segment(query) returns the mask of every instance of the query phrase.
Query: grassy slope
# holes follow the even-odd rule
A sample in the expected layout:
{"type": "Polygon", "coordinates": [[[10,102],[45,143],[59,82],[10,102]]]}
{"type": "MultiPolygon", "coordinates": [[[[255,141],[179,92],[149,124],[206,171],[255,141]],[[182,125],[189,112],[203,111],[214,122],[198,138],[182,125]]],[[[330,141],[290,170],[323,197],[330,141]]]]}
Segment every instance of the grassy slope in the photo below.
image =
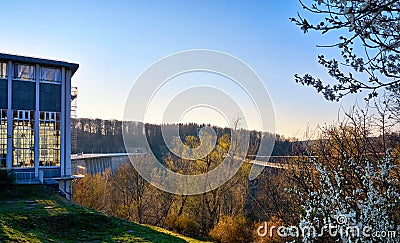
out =
{"type": "Polygon", "coordinates": [[[110,217],[97,211],[91,210],[71,203],[67,201],[60,196],[41,185],[34,185],[30,186],[17,186],[7,189],[0,189],[0,242],[199,242],[199,241],[152,226],[142,225],[120,219],[114,217],[110,217]]]}

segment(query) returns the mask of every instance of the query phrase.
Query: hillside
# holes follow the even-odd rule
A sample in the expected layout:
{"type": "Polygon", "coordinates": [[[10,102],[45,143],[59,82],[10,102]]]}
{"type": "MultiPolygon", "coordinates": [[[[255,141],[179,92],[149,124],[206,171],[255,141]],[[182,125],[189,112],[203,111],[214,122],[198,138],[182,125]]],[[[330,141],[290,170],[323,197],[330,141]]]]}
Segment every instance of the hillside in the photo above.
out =
{"type": "Polygon", "coordinates": [[[97,211],[91,210],[74,204],[66,200],[50,189],[41,185],[26,185],[24,186],[16,186],[6,189],[1,189],[0,196],[0,242],[202,242],[197,240],[180,235],[152,226],[142,225],[117,218],[108,216],[97,211]]]}
{"type": "MultiPolygon", "coordinates": [[[[122,121],[116,120],[108,120],[85,118],[72,118],[71,123],[73,128],[72,133],[77,137],[72,144],[72,153],[107,153],[126,152],[125,146],[122,134],[122,121]]],[[[138,135],[145,130],[148,142],[151,148],[153,153],[161,158],[168,150],[164,140],[167,138],[162,135],[161,126],[157,124],[145,124],[138,122],[124,122],[125,130],[130,131],[133,135],[127,140],[129,144],[140,147],[147,146],[138,142],[143,140],[138,135]]],[[[250,144],[248,154],[252,155],[257,153],[262,133],[265,139],[270,140],[273,135],[275,138],[275,144],[272,155],[286,155],[292,152],[292,147],[297,140],[294,138],[286,138],[282,135],[267,133],[263,133],[253,130],[248,132],[250,133],[250,144]]],[[[188,123],[186,124],[179,124],[179,133],[182,139],[189,135],[197,136],[198,130],[206,125],[204,124],[188,123]]],[[[216,126],[212,126],[219,138],[223,134],[230,134],[230,129],[216,126]]],[[[168,125],[164,124],[163,127],[164,130],[174,129],[174,125],[170,124],[168,125]]]]}

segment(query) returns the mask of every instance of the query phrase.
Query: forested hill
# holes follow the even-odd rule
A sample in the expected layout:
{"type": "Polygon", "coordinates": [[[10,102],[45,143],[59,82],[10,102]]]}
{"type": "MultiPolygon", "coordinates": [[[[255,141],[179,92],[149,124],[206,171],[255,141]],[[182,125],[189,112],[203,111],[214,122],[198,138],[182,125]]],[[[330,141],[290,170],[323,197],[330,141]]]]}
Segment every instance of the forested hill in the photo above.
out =
{"type": "MultiPolygon", "coordinates": [[[[72,153],[105,153],[126,152],[122,136],[122,121],[114,120],[108,120],[84,118],[78,118],[76,119],[71,119],[72,132],[76,134],[77,141],[76,146],[72,146],[72,153]]],[[[167,151],[161,132],[161,125],[146,124],[145,127],[147,137],[154,153],[159,156],[164,155],[167,151]]],[[[273,155],[285,155],[292,152],[292,148],[296,140],[292,138],[286,138],[283,136],[275,135],[275,146],[273,151],[273,155]]],[[[200,124],[191,123],[187,124],[180,124],[179,129],[181,138],[190,135],[196,136],[199,128],[206,126],[206,124],[200,124]]],[[[261,132],[255,131],[250,131],[250,144],[248,154],[254,154],[256,153],[261,136],[261,132]]],[[[137,135],[140,131],[143,131],[143,123],[137,122],[131,122],[124,128],[137,135]]],[[[213,126],[218,136],[230,132],[230,128],[222,128],[213,126]]],[[[268,133],[264,133],[264,136],[270,137],[274,135],[268,133]]]]}

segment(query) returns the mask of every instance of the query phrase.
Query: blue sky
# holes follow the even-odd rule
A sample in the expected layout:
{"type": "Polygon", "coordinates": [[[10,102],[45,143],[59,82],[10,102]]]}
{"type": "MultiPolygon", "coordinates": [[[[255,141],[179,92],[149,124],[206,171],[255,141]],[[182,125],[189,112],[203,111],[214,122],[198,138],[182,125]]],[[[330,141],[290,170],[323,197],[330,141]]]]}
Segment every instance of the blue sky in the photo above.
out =
{"type": "Polygon", "coordinates": [[[334,41],[335,36],[322,36],[316,33],[304,34],[299,28],[289,21],[289,17],[294,17],[301,8],[296,0],[246,1],[68,1],[68,3],[53,1],[1,0],[0,5],[3,20],[0,42],[0,52],[63,60],[79,63],[80,68],[73,78],[73,86],[79,87],[78,108],[78,116],[109,119],[122,119],[125,101],[130,89],[138,75],[154,62],[168,55],[191,49],[211,49],[226,52],[241,59],[255,70],[268,88],[275,109],[276,123],[276,132],[288,136],[302,137],[307,127],[314,128],[319,124],[330,124],[336,119],[340,105],[348,107],[355,102],[356,97],[348,97],[341,103],[327,102],[311,88],[296,84],[293,77],[295,73],[303,74],[308,72],[323,77],[327,77],[325,70],[317,64],[317,54],[337,55],[337,49],[317,49],[316,44],[328,44],[334,41]]]}

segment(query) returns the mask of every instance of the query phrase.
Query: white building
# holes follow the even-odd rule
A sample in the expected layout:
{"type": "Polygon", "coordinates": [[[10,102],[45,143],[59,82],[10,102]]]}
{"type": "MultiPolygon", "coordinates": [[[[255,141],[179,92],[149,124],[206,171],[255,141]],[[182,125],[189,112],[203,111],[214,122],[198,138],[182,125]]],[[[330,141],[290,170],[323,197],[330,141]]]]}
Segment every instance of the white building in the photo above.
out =
{"type": "Polygon", "coordinates": [[[69,198],[71,191],[71,167],[71,162],[70,158],[71,150],[70,120],[71,100],[71,79],[78,68],[78,64],[59,61],[0,53],[0,168],[12,170],[16,175],[17,183],[40,183],[54,179],[59,183],[59,187],[69,198]]]}

